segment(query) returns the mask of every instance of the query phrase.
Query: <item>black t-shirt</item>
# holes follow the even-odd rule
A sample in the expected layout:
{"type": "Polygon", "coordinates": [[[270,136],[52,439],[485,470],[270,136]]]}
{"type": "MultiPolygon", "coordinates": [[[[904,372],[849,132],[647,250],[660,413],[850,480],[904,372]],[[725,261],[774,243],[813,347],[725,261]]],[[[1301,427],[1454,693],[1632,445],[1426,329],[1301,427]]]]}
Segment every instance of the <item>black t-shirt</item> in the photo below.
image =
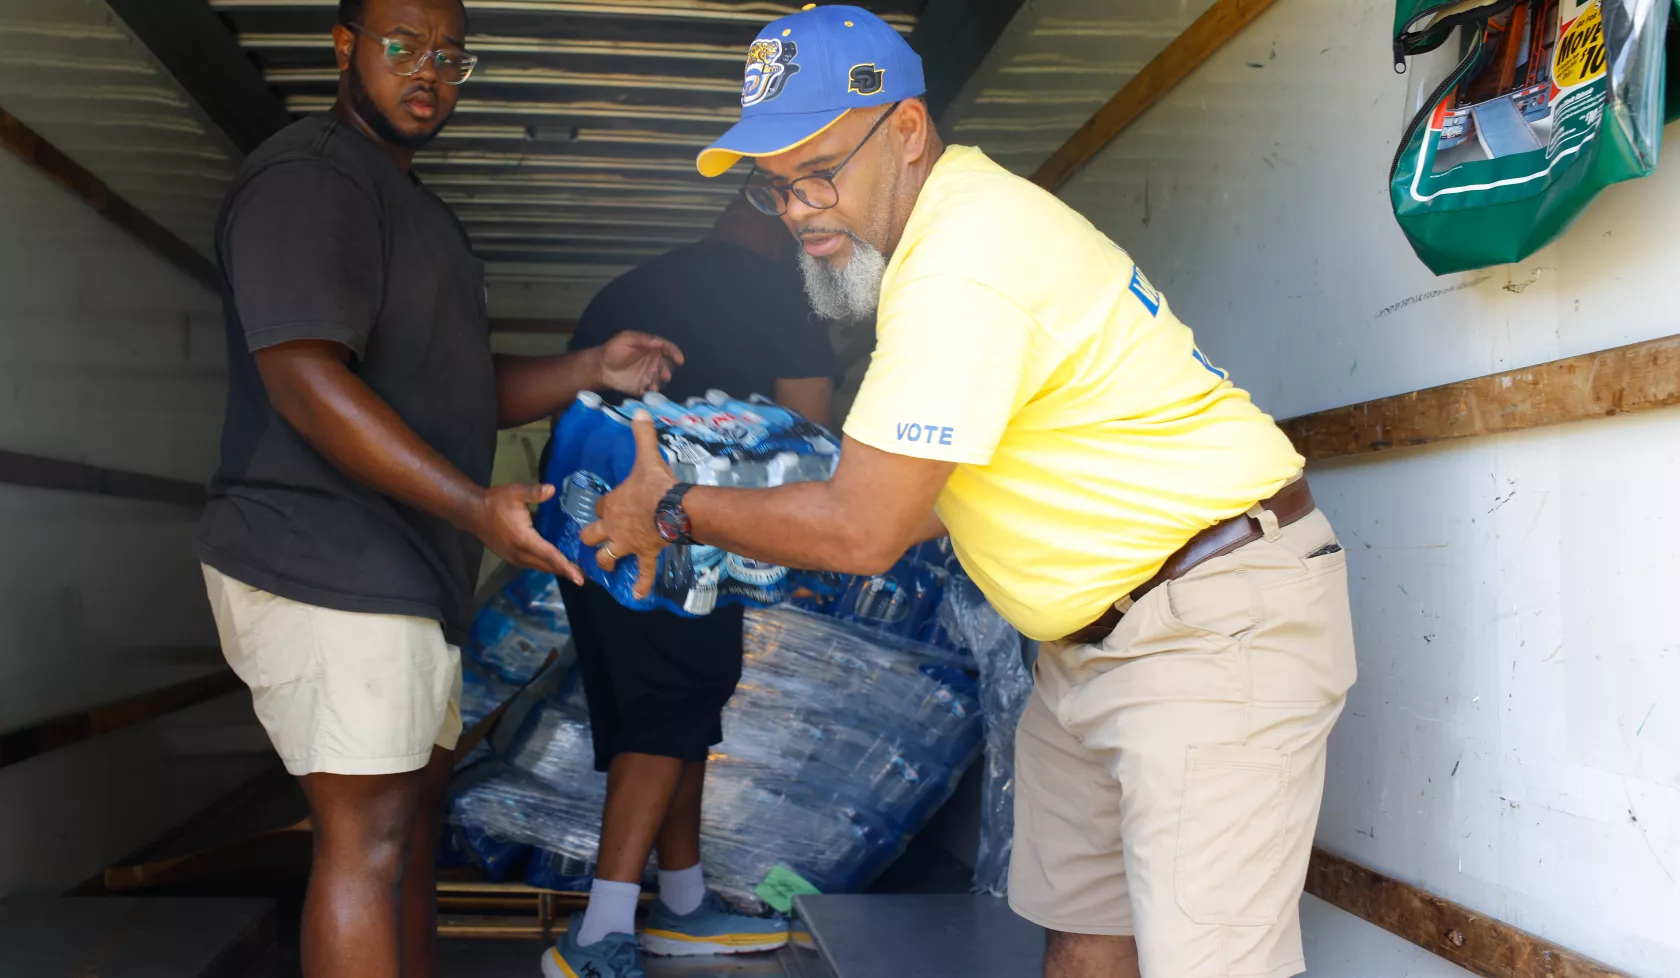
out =
{"type": "Polygon", "coordinates": [[[716,388],[743,399],[755,392],[774,398],[777,379],[834,378],[839,373],[833,348],[819,319],[812,314],[796,270],[741,247],[709,239],[654,258],[610,282],[587,306],[570,344],[573,350],[599,346],[621,331],[634,330],[660,335],[678,344],[687,363],[676,369],[664,393],[678,402],[716,388]]]}
{"type": "Polygon", "coordinates": [[[482,266],[450,209],[355,129],[325,115],[301,120],[265,142],[247,159],[226,198],[218,229],[229,357],[229,388],[220,464],[198,535],[201,560],[246,584],[304,603],[353,612],[400,614],[440,620],[451,642],[463,641],[472,613],[472,594],[482,554],[480,542],[439,518],[386,497],[346,476],[315,451],[272,407],[250,351],[304,338],[336,341],[352,350],[351,369],[429,445],[481,486],[491,478],[496,443],[497,405],[482,266]]]}

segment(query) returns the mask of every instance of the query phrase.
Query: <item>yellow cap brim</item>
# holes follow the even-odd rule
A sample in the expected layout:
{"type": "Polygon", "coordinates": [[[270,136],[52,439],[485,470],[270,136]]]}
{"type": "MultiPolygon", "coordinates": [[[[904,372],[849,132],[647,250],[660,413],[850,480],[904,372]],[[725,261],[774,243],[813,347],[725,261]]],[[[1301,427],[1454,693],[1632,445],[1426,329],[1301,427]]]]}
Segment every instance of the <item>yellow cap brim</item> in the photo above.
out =
{"type": "Polygon", "coordinates": [[[826,132],[846,116],[850,109],[843,109],[812,132],[786,145],[775,142],[768,143],[770,148],[758,149],[753,143],[763,147],[765,132],[755,132],[762,120],[780,122],[787,117],[765,116],[745,118],[716,142],[699,153],[697,159],[697,170],[705,178],[715,178],[727,172],[743,158],[755,159],[779,155],[795,150],[826,132]]]}

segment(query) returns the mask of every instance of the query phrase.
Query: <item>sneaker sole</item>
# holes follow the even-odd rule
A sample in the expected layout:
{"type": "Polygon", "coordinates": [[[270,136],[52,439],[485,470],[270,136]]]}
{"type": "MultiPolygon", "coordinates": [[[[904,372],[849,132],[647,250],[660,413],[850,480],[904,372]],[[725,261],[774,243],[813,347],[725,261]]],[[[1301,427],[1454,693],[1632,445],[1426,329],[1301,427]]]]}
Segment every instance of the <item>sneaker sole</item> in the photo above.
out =
{"type": "Polygon", "coordinates": [[[545,978],[578,978],[576,972],[568,966],[555,948],[551,947],[542,957],[542,971],[545,978]]]}
{"type": "Polygon", "coordinates": [[[683,935],[667,931],[644,931],[638,935],[644,952],[659,957],[705,956],[762,953],[780,949],[789,942],[786,934],[769,935],[749,934],[723,935],[702,938],[683,935]]]}

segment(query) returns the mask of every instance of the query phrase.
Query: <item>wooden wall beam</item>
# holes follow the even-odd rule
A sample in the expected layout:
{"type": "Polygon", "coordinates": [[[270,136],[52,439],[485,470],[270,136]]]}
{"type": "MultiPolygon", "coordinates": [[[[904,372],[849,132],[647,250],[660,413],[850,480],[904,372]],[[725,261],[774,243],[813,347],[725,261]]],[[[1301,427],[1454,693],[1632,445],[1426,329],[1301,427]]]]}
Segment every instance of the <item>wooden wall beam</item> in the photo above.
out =
{"type": "Polygon", "coordinates": [[[98,495],[117,498],[164,503],[202,509],[208,498],[207,489],[200,483],[106,468],[22,453],[0,450],[0,484],[98,495]]]}
{"type": "Polygon", "coordinates": [[[1642,411],[1680,404],[1680,334],[1291,418],[1280,423],[1305,458],[1316,461],[1642,411]]]}
{"type": "Polygon", "coordinates": [[[47,752],[99,736],[138,725],[246,688],[232,671],[221,671],[83,710],[67,714],[0,734],[0,767],[12,765],[47,752]]]}
{"type": "Polygon", "coordinates": [[[1387,930],[1458,966],[1486,978],[1623,978],[1627,976],[1556,944],[1315,847],[1309,867],[1306,891],[1330,904],[1387,930]]]}
{"type": "Polygon", "coordinates": [[[1033,181],[1053,192],[1063,186],[1070,176],[1270,6],[1275,0],[1219,0],[1171,43],[1067,140],[1033,175],[1033,181]]]}
{"type": "Polygon", "coordinates": [[[0,143],[46,176],[66,189],[177,268],[214,291],[220,291],[220,275],[216,264],[122,197],[112,192],[104,182],[0,107],[0,143]]]}

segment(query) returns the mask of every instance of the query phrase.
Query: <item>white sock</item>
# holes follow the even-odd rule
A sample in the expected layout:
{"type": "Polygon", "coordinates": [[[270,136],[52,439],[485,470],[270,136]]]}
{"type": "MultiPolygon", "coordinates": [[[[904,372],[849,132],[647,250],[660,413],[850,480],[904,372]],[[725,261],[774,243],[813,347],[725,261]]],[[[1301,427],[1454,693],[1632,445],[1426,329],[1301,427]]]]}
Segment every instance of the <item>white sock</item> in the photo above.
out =
{"type": "Polygon", "coordinates": [[[587,907],[575,941],[580,947],[593,945],[612,933],[635,934],[635,918],[641,887],[637,884],[597,879],[593,882],[587,907]]]}
{"type": "Polygon", "coordinates": [[[697,863],[686,869],[671,871],[659,870],[659,897],[668,908],[679,916],[691,913],[700,906],[707,890],[701,864],[697,863]]]}

